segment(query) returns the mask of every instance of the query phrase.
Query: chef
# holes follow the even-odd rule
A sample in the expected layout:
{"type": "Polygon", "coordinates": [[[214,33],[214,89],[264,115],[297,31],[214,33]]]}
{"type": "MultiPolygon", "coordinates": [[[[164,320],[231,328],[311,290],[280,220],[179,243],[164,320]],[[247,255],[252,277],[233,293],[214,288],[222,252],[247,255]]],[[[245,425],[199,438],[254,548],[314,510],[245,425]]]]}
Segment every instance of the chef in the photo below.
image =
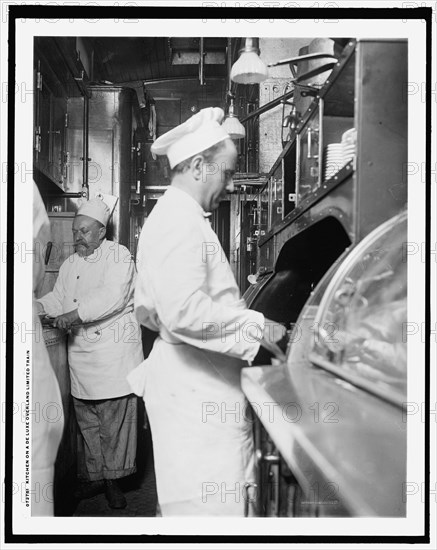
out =
{"type": "Polygon", "coordinates": [[[34,185],[33,206],[33,241],[34,245],[33,262],[33,321],[35,329],[34,334],[32,360],[32,411],[50,409],[58,413],[52,417],[44,414],[38,416],[32,413],[32,468],[31,472],[32,490],[31,494],[35,497],[31,510],[33,516],[54,516],[53,488],[55,459],[62,436],[64,421],[61,393],[57,379],[52,367],[42,334],[42,327],[37,312],[36,297],[40,292],[44,280],[45,268],[43,253],[50,239],[50,224],[45,207],[35,183],[34,185]],[[44,498],[40,495],[44,491],[44,498]]]}
{"type": "Polygon", "coordinates": [[[111,508],[125,508],[126,498],[116,480],[136,472],[137,413],[136,398],[132,393],[126,379],[129,372],[143,360],[140,329],[133,312],[133,298],[135,278],[135,266],[129,251],[125,247],[105,238],[106,228],[110,215],[109,207],[97,197],[83,203],[73,221],[74,254],[65,260],[61,267],[53,291],[38,300],[41,310],[54,317],[53,325],[69,331],[68,354],[73,400],[78,424],[83,437],[87,484],[82,485],[77,494],[81,498],[86,498],[104,490],[111,508]]]}
{"type": "Polygon", "coordinates": [[[273,342],[283,337],[284,329],[266,321],[261,313],[249,310],[242,299],[233,274],[209,219],[210,213],[219,206],[226,193],[233,190],[233,177],[237,159],[236,147],[220,124],[224,113],[217,107],[202,110],[180,126],[158,138],[150,148],[156,155],[167,155],[172,173],[172,182],[147,219],[139,239],[138,275],[135,293],[135,309],[137,317],[144,326],[160,332],[149,358],[128,376],[133,390],[144,398],[152,432],[158,497],[162,516],[184,515],[243,516],[245,508],[253,498],[246,489],[254,481],[252,431],[245,398],[240,385],[241,369],[256,357],[262,337],[273,342]]]}

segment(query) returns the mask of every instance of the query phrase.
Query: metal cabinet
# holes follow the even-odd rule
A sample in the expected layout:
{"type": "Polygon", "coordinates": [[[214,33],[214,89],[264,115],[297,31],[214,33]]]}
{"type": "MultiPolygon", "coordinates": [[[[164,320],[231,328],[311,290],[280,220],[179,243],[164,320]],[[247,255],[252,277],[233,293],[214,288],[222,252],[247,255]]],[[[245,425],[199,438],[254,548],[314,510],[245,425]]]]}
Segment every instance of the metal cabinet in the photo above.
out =
{"type": "Polygon", "coordinates": [[[33,152],[34,178],[41,190],[49,188],[52,193],[59,188],[64,192],[67,175],[66,137],[68,118],[68,99],[82,96],[81,84],[85,77],[83,66],[77,56],[76,41],[72,38],[67,39],[65,44],[53,37],[36,37],[35,41],[34,60],[34,143],[33,152]]]}
{"type": "MultiPolygon", "coordinates": [[[[406,512],[402,487],[405,480],[405,426],[399,426],[399,405],[405,398],[405,352],[391,324],[387,322],[383,339],[380,323],[387,310],[398,321],[405,312],[404,296],[397,299],[394,292],[404,290],[405,266],[399,266],[399,245],[375,243],[377,248],[367,250],[339,281],[339,286],[331,286],[324,303],[319,303],[331,279],[349,250],[363,251],[364,240],[379,226],[405,210],[407,190],[404,168],[407,161],[407,103],[403,97],[407,73],[408,43],[402,39],[349,41],[324,86],[317,92],[296,130],[295,144],[288,143],[269,174],[271,198],[275,174],[282,173],[284,206],[290,197],[297,200],[282,219],[275,219],[272,199],[268,203],[271,228],[259,241],[258,271],[267,267],[273,271],[266,285],[245,294],[249,306],[280,322],[293,323],[297,331],[309,332],[308,324],[319,327],[307,342],[301,335],[289,349],[287,380],[291,380],[296,401],[308,406],[330,393],[334,402],[341,393],[342,408],[351,426],[350,434],[345,431],[346,423],[315,432],[309,425],[308,432],[320,446],[325,434],[326,439],[320,456],[333,455],[330,459],[344,478],[351,475],[350,486],[345,483],[342,501],[346,511],[336,506],[320,506],[326,497],[317,498],[318,509],[311,508],[310,494],[314,483],[324,483],[323,471],[307,456],[301,461],[301,448],[296,448],[287,462],[302,487],[296,487],[291,478],[289,486],[278,493],[280,499],[295,500],[302,513],[312,515],[401,516],[406,512]],[[396,248],[397,258],[388,257],[387,251],[396,248]],[[367,430],[369,418],[374,418],[371,434],[367,430]],[[307,469],[299,473],[297,457],[307,469]],[[369,475],[379,480],[368,487],[369,475]],[[364,344],[365,357],[356,350],[364,344]],[[335,462],[340,452],[344,458],[342,463],[335,462]],[[338,332],[332,335],[332,322],[338,332]],[[289,190],[294,184],[295,198],[289,190]],[[306,479],[310,485],[302,489],[306,479]],[[329,341],[333,337],[341,343],[329,341]]],[[[404,235],[399,224],[393,234],[404,235]]],[[[288,514],[294,514],[294,504],[289,504],[288,514]]],[[[264,356],[258,364],[269,363],[264,356]]],[[[261,495],[261,502],[266,502],[266,495],[261,495]]]]}
{"type": "Polygon", "coordinates": [[[39,55],[36,62],[35,81],[34,137],[34,166],[47,177],[62,189],[64,180],[64,158],[65,126],[67,107],[66,91],[60,81],[52,74],[49,64],[43,56],[39,55]]]}
{"type": "Polygon", "coordinates": [[[107,231],[107,237],[131,247],[131,236],[139,233],[132,229],[130,221],[131,207],[131,197],[143,207],[141,199],[145,196],[145,180],[146,164],[144,120],[141,114],[135,90],[119,86],[89,85],[88,73],[92,73],[92,53],[85,40],[74,37],[55,38],[51,37],[36,37],[35,42],[34,78],[35,82],[34,115],[34,153],[33,157],[34,177],[49,212],[76,212],[81,199],[87,196],[91,198],[99,194],[116,196],[118,200],[107,231]]]}
{"type": "MultiPolygon", "coordinates": [[[[118,198],[107,232],[108,237],[128,247],[132,246],[130,242],[131,229],[130,225],[131,193],[143,188],[144,169],[143,144],[140,138],[142,125],[137,97],[135,90],[119,86],[88,86],[88,121],[84,121],[88,128],[88,157],[85,161],[88,165],[88,176],[89,196],[93,197],[100,193],[112,195],[118,198]]],[[[81,192],[83,180],[83,146],[84,98],[75,98],[68,102],[69,121],[67,130],[68,172],[68,192],[81,192]]],[[[78,199],[71,199],[69,210],[76,210],[78,199]]]]}
{"type": "Polygon", "coordinates": [[[256,420],[254,426],[255,451],[256,467],[256,505],[255,510],[257,515],[261,517],[278,517],[280,514],[280,500],[279,496],[280,486],[279,480],[280,472],[280,459],[277,450],[258,420],[256,420]]]}
{"type": "MultiPolygon", "coordinates": [[[[407,71],[408,45],[404,39],[361,39],[348,42],[331,74],[321,88],[313,90],[314,98],[295,129],[294,142],[288,143],[270,171],[270,194],[274,196],[274,185],[277,173],[282,172],[283,188],[283,217],[277,215],[278,209],[272,200],[269,204],[269,232],[258,241],[261,248],[271,239],[284,242],[283,233],[294,233],[290,228],[307,216],[306,228],[332,214],[333,207],[342,212],[337,215],[353,243],[357,243],[380,224],[403,209],[407,199],[407,184],[405,170],[407,159],[407,103],[404,97],[405,83],[408,79],[407,71]]],[[[280,254],[280,247],[276,247],[275,254],[280,254]]]]}
{"type": "Polygon", "coordinates": [[[309,119],[306,125],[297,137],[297,172],[296,176],[297,184],[297,201],[300,202],[304,197],[318,189],[321,183],[321,170],[320,166],[321,152],[320,119],[320,111],[317,106],[309,119]]]}
{"type": "Polygon", "coordinates": [[[269,184],[269,208],[268,212],[269,216],[268,222],[268,226],[271,227],[283,218],[284,191],[284,187],[282,163],[281,163],[276,170],[270,179],[269,184]]]}
{"type": "MultiPolygon", "coordinates": [[[[296,205],[296,193],[297,177],[298,173],[302,171],[296,163],[297,156],[296,151],[297,147],[296,140],[287,144],[282,154],[275,163],[269,173],[268,178],[268,184],[261,194],[261,199],[265,212],[264,216],[267,221],[264,228],[270,231],[279,225],[289,213],[293,211],[296,205]]],[[[304,166],[303,172],[309,174],[314,172],[304,166]]],[[[312,160],[316,162],[315,170],[318,171],[317,162],[317,153],[312,160]]],[[[301,188],[304,190],[305,186],[301,188]]]]}
{"type": "Polygon", "coordinates": [[[51,242],[50,249],[45,251],[47,263],[42,287],[38,297],[41,297],[52,290],[57,279],[60,267],[65,260],[74,252],[72,229],[75,212],[48,212],[51,228],[51,242]]]}
{"type": "MultiPolygon", "coordinates": [[[[50,174],[43,166],[48,154],[40,155],[34,171],[37,180],[43,172],[42,191],[52,224],[53,247],[44,283],[44,293],[49,292],[53,287],[60,264],[72,251],[71,242],[71,224],[80,202],[84,181],[88,183],[89,198],[99,194],[116,196],[117,200],[107,231],[107,237],[126,246],[134,253],[139,235],[138,227],[143,223],[131,210],[131,198],[145,196],[145,137],[136,94],[133,89],[114,86],[87,86],[87,96],[61,97],[66,109],[62,140],[55,141],[53,137],[48,143],[52,149],[63,162],[52,168],[50,174]],[[84,158],[84,134],[88,139],[88,156],[84,158]],[[60,180],[53,180],[57,172],[60,180]],[[84,108],[88,101],[88,109],[84,108]]],[[[41,140],[42,151],[47,147],[41,140]]],[[[52,120],[43,116],[41,120],[52,120]]]]}
{"type": "Polygon", "coordinates": [[[312,479],[308,481],[299,481],[279,452],[274,442],[259,419],[255,417],[254,424],[255,456],[256,471],[254,492],[255,512],[258,517],[345,517],[350,515],[341,500],[338,486],[331,481],[324,479],[312,479]]]}
{"type": "MultiPolygon", "coordinates": [[[[407,215],[403,212],[380,226],[333,264],[306,301],[289,337],[285,362],[280,365],[247,368],[243,370],[242,386],[250,402],[273,406],[272,410],[283,411],[272,420],[259,405],[253,411],[258,412],[255,431],[259,515],[315,516],[404,517],[406,513],[407,424],[402,417],[402,408],[407,400],[407,345],[402,331],[407,319],[407,269],[402,244],[407,240],[407,215]],[[264,399],[253,399],[261,393],[264,399]]],[[[261,309],[272,316],[272,285],[278,277],[278,273],[270,277],[251,301],[254,305],[261,303],[263,293],[268,303],[261,309]]],[[[285,301],[287,294],[284,287],[281,304],[285,301]]]]}

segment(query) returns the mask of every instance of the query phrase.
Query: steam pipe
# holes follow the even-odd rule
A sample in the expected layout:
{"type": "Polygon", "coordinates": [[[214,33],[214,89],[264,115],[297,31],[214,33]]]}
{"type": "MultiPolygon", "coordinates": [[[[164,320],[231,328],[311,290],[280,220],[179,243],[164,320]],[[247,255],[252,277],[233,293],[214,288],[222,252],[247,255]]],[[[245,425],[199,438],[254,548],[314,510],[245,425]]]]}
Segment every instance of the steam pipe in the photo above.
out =
{"type": "Polygon", "coordinates": [[[200,71],[199,76],[200,84],[201,86],[205,85],[204,74],[204,55],[205,57],[204,48],[204,39],[202,36],[200,39],[200,71]]]}
{"type": "Polygon", "coordinates": [[[281,96],[253,111],[245,117],[240,120],[241,123],[243,123],[275,107],[281,103],[281,102],[286,100],[292,97],[294,93],[294,89],[290,91],[281,96]]]}
{"type": "Polygon", "coordinates": [[[84,122],[83,127],[83,176],[82,191],[81,196],[88,200],[89,198],[88,169],[88,161],[90,160],[88,157],[89,144],[88,139],[89,115],[89,99],[86,94],[84,97],[84,105],[83,118],[84,122]]]}
{"type": "Polygon", "coordinates": [[[82,192],[68,192],[64,193],[48,193],[47,195],[47,199],[56,198],[82,198],[83,196],[82,192]]]}

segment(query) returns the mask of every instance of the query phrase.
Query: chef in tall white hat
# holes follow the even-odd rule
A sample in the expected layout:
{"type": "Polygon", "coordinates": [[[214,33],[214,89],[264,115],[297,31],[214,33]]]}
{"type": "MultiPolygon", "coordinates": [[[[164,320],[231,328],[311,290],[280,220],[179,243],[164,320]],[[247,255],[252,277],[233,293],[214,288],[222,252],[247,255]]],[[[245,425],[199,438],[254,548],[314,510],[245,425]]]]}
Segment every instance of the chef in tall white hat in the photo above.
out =
{"type": "Polygon", "coordinates": [[[111,213],[109,206],[101,199],[96,197],[96,198],[85,201],[82,203],[77,212],[76,216],[82,215],[90,217],[96,220],[104,226],[106,227],[108,223],[111,213]]]}
{"type": "Polygon", "coordinates": [[[229,138],[229,136],[221,125],[224,114],[222,109],[217,107],[204,109],[190,118],[185,122],[157,139],[153,144],[151,149],[154,154],[167,156],[171,169],[181,162],[191,157],[195,154],[205,150],[219,142],[229,138]]]}
{"type": "Polygon", "coordinates": [[[132,393],[126,377],[143,359],[141,333],[133,311],[134,288],[136,271],[130,252],[126,247],[106,239],[106,227],[112,211],[99,197],[83,203],[77,211],[72,228],[75,251],[61,266],[53,290],[38,300],[40,310],[54,317],[53,326],[69,331],[68,342],[68,361],[70,369],[71,389],[77,419],[84,441],[84,463],[80,474],[82,481],[75,494],[80,498],[88,498],[99,492],[105,492],[110,508],[122,508],[126,507],[126,500],[117,480],[135,472],[137,434],[136,425],[137,398],[132,393]]]}
{"type": "MultiPolygon", "coordinates": [[[[209,108],[202,110],[184,123],[157,139],[151,150],[159,155],[167,155],[172,171],[172,182],[147,219],[140,236],[138,252],[138,274],[135,295],[135,312],[141,324],[159,333],[148,359],[128,376],[132,389],[139,395],[143,395],[151,426],[159,504],[163,515],[208,515],[243,516],[245,507],[245,487],[254,480],[253,463],[252,426],[248,421],[247,404],[240,385],[241,368],[254,359],[265,331],[266,321],[261,313],[248,309],[242,299],[232,271],[217,237],[208,219],[209,213],[217,208],[227,192],[232,192],[237,158],[235,145],[220,124],[223,117],[223,109],[209,108]]],[[[284,334],[281,326],[274,336],[278,339],[284,334]]]]}

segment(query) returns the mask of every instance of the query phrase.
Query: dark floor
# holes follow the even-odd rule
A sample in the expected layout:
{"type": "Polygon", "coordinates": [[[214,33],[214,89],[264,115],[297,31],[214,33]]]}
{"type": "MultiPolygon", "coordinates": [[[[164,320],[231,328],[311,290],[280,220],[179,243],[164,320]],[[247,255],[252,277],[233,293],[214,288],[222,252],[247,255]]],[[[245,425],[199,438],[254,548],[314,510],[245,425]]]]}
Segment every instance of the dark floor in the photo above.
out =
{"type": "Polygon", "coordinates": [[[100,494],[92,498],[78,502],[75,510],[72,516],[82,516],[99,517],[103,516],[126,517],[154,517],[156,513],[157,499],[155,477],[153,463],[153,453],[151,439],[150,429],[143,427],[145,421],[140,417],[138,433],[137,460],[137,472],[134,474],[119,481],[121,487],[126,497],[127,503],[127,507],[122,510],[114,510],[109,507],[104,494],[100,494]]]}

